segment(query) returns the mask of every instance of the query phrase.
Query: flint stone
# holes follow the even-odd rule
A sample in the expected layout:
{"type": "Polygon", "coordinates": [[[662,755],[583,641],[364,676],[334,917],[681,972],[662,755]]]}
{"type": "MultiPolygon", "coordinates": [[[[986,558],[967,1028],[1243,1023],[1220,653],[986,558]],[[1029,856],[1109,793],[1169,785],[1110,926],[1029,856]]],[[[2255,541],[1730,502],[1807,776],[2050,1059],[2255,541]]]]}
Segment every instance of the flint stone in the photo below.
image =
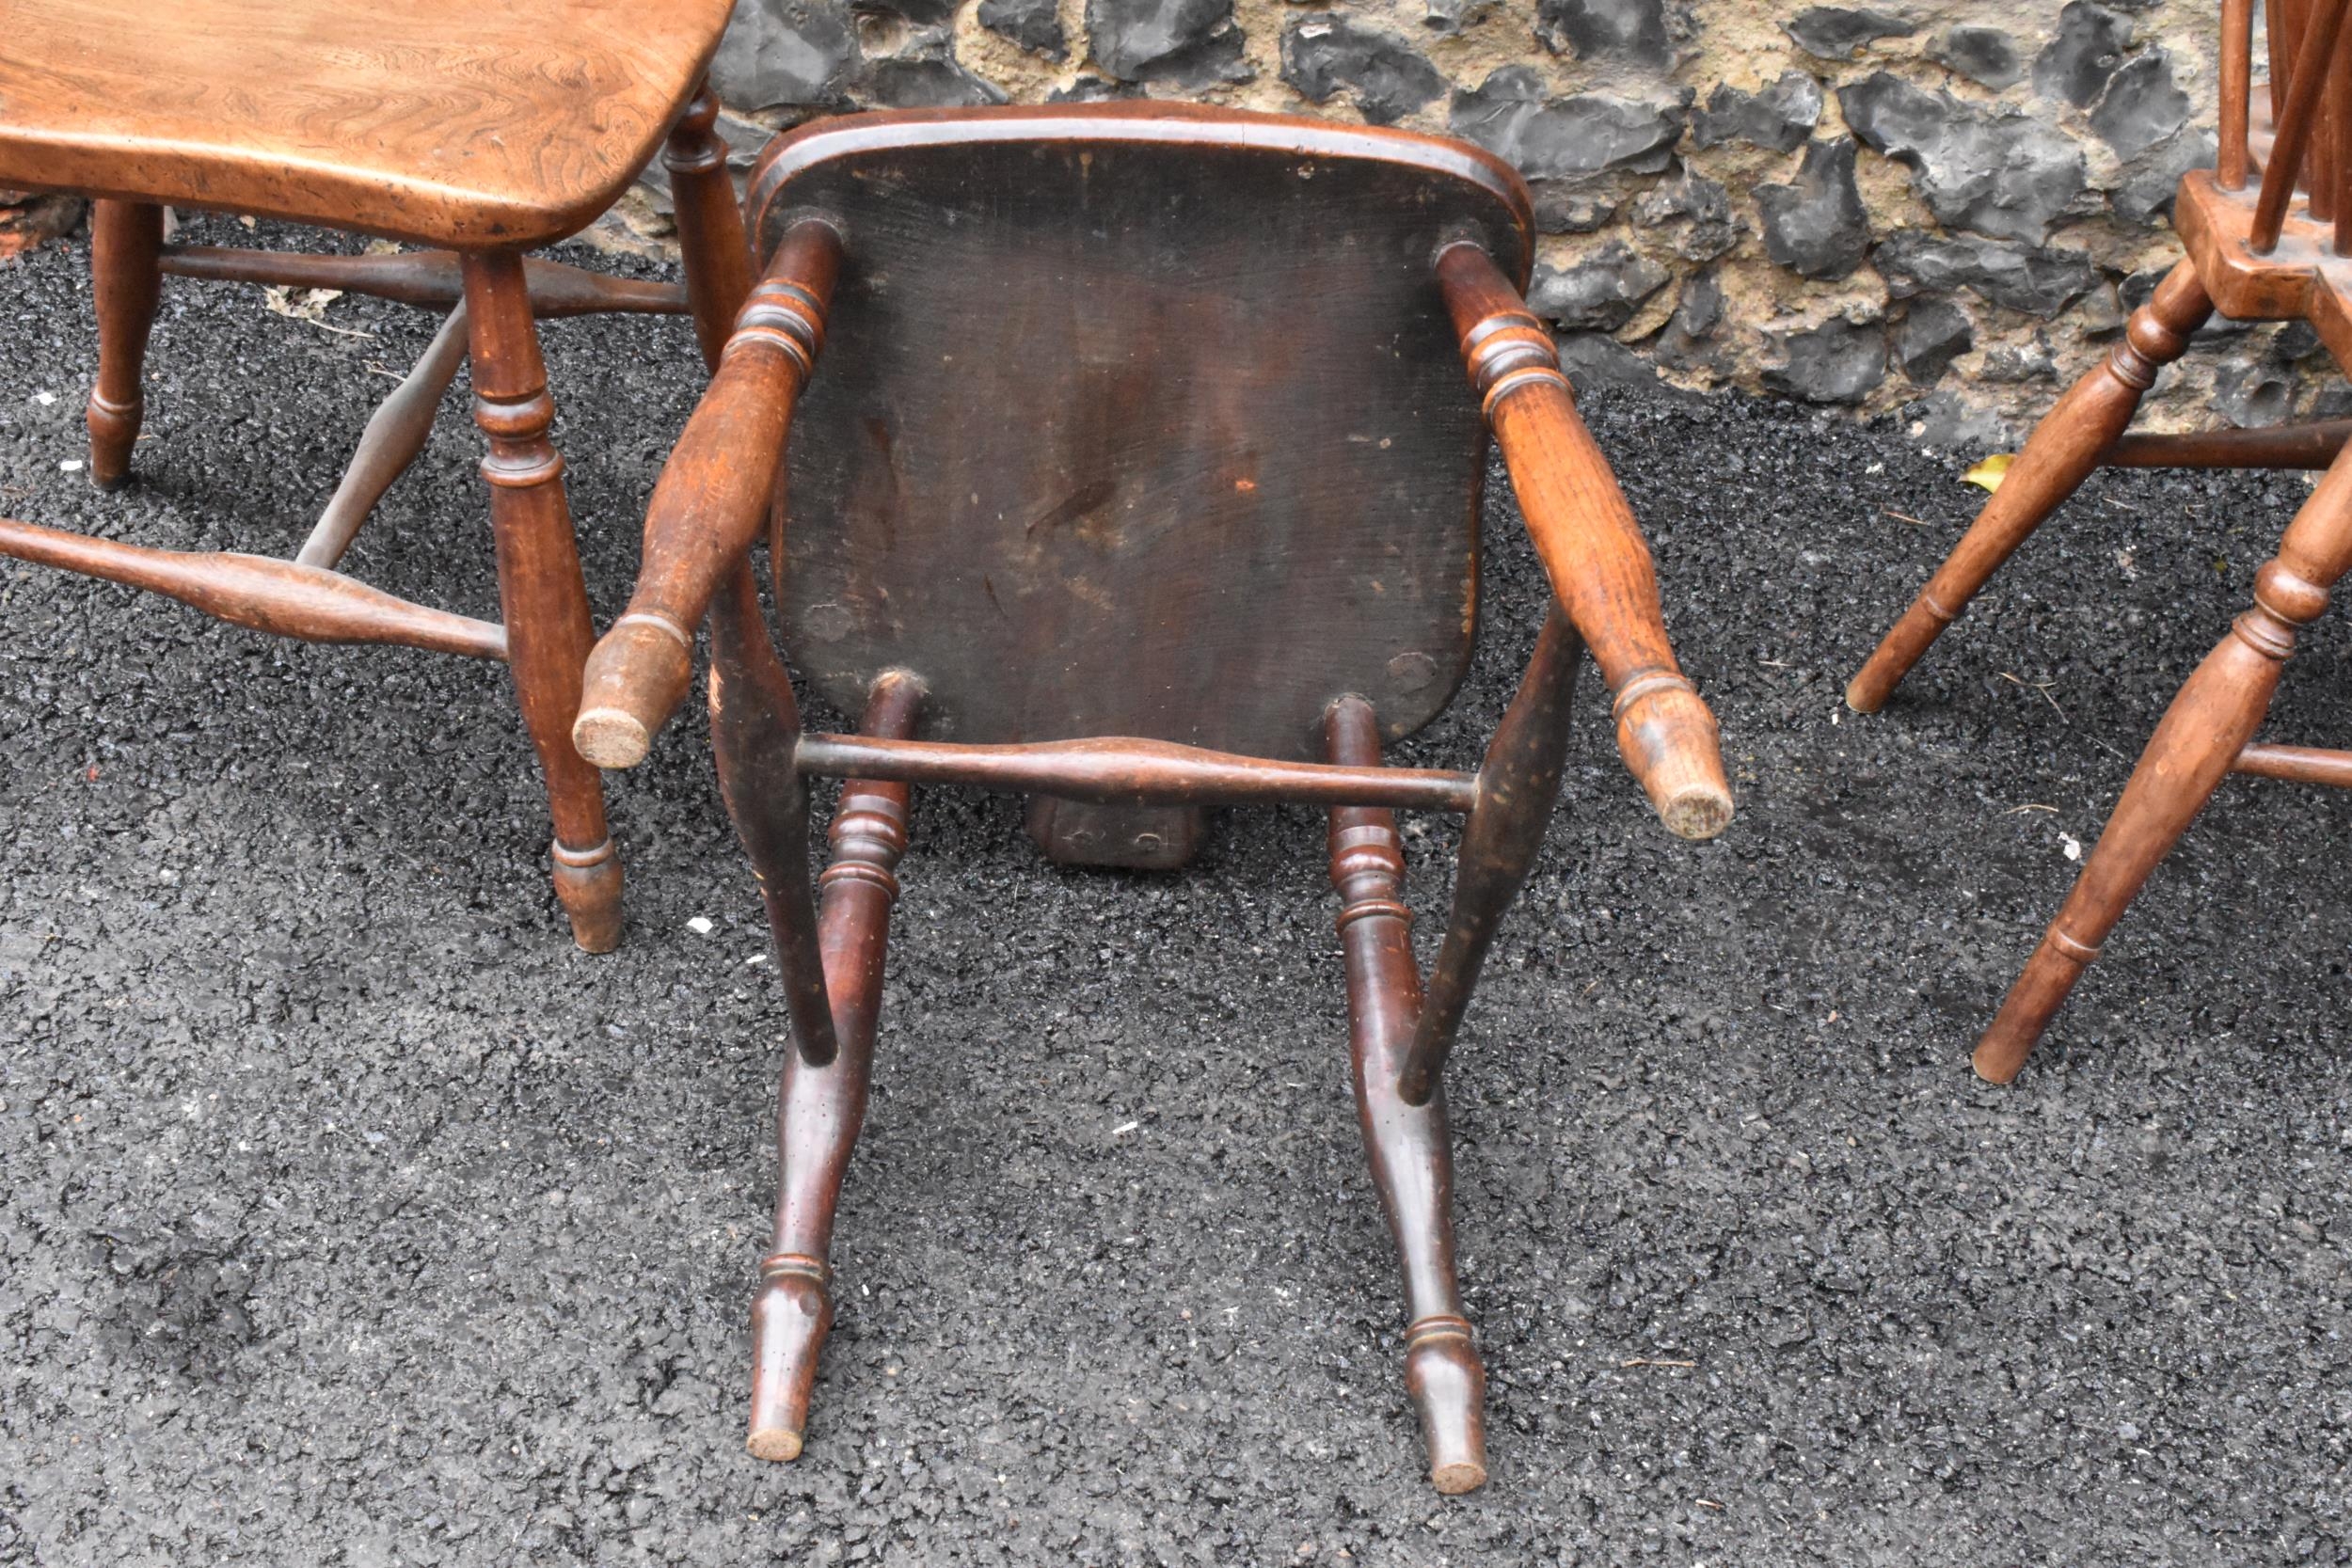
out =
{"type": "Polygon", "coordinates": [[[1104,102],[1138,99],[1146,96],[1136,85],[1112,82],[1091,75],[1079,75],[1066,88],[1058,88],[1048,94],[1046,101],[1050,103],[1104,102]]]}
{"type": "Polygon", "coordinates": [[[982,0],[976,16],[979,24],[1028,51],[1056,61],[1067,58],[1068,41],[1055,0],[982,0]]]}
{"type": "Polygon", "coordinates": [[[1999,91],[2023,79],[2026,68],[2012,36],[2000,28],[1979,25],[1960,24],[1949,27],[1928,50],[1929,57],[1988,88],[1999,91]]]}
{"type": "Polygon", "coordinates": [[[1643,102],[1594,95],[1546,99],[1540,78],[1531,67],[1510,66],[1494,71],[1476,90],[1456,89],[1450,105],[1451,130],[1502,156],[1531,180],[1568,178],[1618,169],[1650,173],[1662,172],[1682,132],[1686,110],[1680,100],[1643,102]]]}
{"type": "Polygon", "coordinates": [[[1572,54],[1579,58],[1614,60],[1654,69],[1667,65],[1670,54],[1663,0],[1537,0],[1536,36],[1553,54],[1572,54]]]}
{"type": "Polygon", "coordinates": [[[918,28],[946,27],[953,19],[960,0],[851,0],[853,8],[862,13],[897,17],[918,28]]]}
{"type": "Polygon", "coordinates": [[[713,88],[724,103],[739,109],[756,110],[787,107],[844,106],[859,57],[855,30],[848,8],[834,0],[738,0],[731,21],[708,71],[713,88]]]}
{"type": "Polygon", "coordinates": [[[1711,268],[1686,279],[1674,311],[1650,350],[1655,359],[1671,367],[1689,370],[1721,368],[1724,360],[1723,346],[1712,341],[1722,322],[1724,305],[1720,278],[1711,268]]]}
{"type": "Polygon", "coordinates": [[[1108,74],[1120,81],[1164,81],[1186,87],[1246,80],[1254,74],[1243,59],[1243,36],[1233,18],[1233,0],[1088,0],[1086,16],[1094,61],[1108,74]]]}
{"type": "Polygon", "coordinates": [[[2085,165],[2080,150],[2062,134],[2037,119],[1997,110],[1987,113],[1940,91],[1930,94],[1882,70],[1862,82],[1839,88],[1839,104],[1850,128],[1871,149],[1912,166],[1915,186],[1940,223],[1997,238],[2042,243],[2051,223],[2086,186],[2085,165]]]}
{"type": "Polygon", "coordinates": [[[1787,71],[1770,86],[1753,94],[1718,83],[1692,119],[1693,140],[1704,150],[1735,139],[1781,152],[1791,151],[1804,143],[1819,120],[1824,101],[1820,84],[1804,71],[1787,71]]]}
{"type": "Polygon", "coordinates": [[[1327,103],[1343,85],[1353,89],[1359,108],[1369,123],[1389,125],[1435,99],[1446,89],[1445,80],[1426,59],[1404,42],[1332,13],[1298,19],[1283,33],[1280,49],[1282,79],[1316,103],[1327,103]]]}
{"type": "Polygon", "coordinates": [[[1942,240],[1915,230],[1896,234],[1877,245],[1871,259],[1895,298],[1905,298],[1925,291],[1943,293],[1963,287],[1991,303],[2042,318],[2052,317],[2100,281],[2098,271],[2083,253],[2040,249],[1963,236],[1942,240]]]}
{"type": "Polygon", "coordinates": [[[1772,340],[1783,355],[1784,363],[1764,370],[1762,381],[1769,389],[1809,402],[1842,404],[1858,404],[1884,379],[1886,350],[1884,335],[1877,325],[1856,325],[1840,318],[1804,332],[1777,336],[1772,340]]]}
{"type": "Polygon", "coordinates": [[[1578,332],[1559,337],[1557,343],[1561,366],[1575,389],[1581,393],[1598,388],[1652,388],[1660,382],[1656,367],[1603,332],[1578,332]]]}
{"type": "Polygon", "coordinates": [[[1723,184],[1696,173],[1686,164],[1677,179],[1658,184],[1636,198],[1630,209],[1631,221],[1644,229],[1675,229],[1670,242],[1677,255],[1689,261],[1706,261],[1724,255],[1735,246],[1743,228],[1733,214],[1727,190],[1723,184]]]}
{"type": "Polygon", "coordinates": [[[1827,60],[1851,59],[1867,45],[1880,39],[1909,36],[1916,32],[1916,25],[1903,17],[1874,9],[1849,9],[1818,6],[1805,8],[1783,25],[1786,33],[1806,53],[1827,60]]]}
{"type": "Polygon", "coordinates": [[[2120,159],[2130,160],[2170,135],[2186,121],[2191,106],[2189,97],[2174,84],[2169,56],[2161,47],[2151,47],[2126,62],[2110,77],[2104,93],[2089,117],[2091,129],[2111,146],[2120,159]]]}
{"type": "Polygon", "coordinates": [[[1671,276],[1665,268],[1636,252],[1622,242],[1612,242],[1582,262],[1562,270],[1539,265],[1527,299],[1533,311],[1565,328],[1613,332],[1631,319],[1640,305],[1665,285],[1671,276]]]}
{"type": "Polygon", "coordinates": [[[2211,405],[2235,427],[2246,428],[2277,425],[2292,416],[2296,381],[2288,367],[2268,355],[2233,359],[2217,368],[2211,405]]]}
{"type": "Polygon", "coordinates": [[[2079,108],[2087,108],[2096,99],[2121,63],[2122,55],[2133,40],[2134,25],[2128,17],[2085,0],[2071,0],[2060,12],[2058,29],[2033,66],[2034,89],[2044,96],[2060,98],[2079,108]]]}
{"type": "Polygon", "coordinates": [[[1965,310],[1952,302],[1921,300],[1913,304],[1892,333],[1891,347],[1897,363],[1911,381],[1924,388],[1940,379],[1957,356],[1973,347],[1973,325],[1965,310]]]}
{"type": "Polygon", "coordinates": [[[1860,265],[1870,243],[1867,219],[1855,181],[1856,144],[1850,136],[1809,143],[1794,183],[1758,185],[1756,192],[1761,215],[1765,247],[1770,260],[1809,279],[1844,278],[1860,265]]]}
{"type": "Polygon", "coordinates": [[[2124,166],[2122,182],[2110,194],[2110,201],[2118,216],[2132,224],[2146,225],[2170,212],[2182,176],[2192,169],[2213,167],[2217,152],[2217,139],[2211,128],[2194,127],[2180,131],[2124,166]]]}
{"type": "Polygon", "coordinates": [[[1484,21],[1495,11],[1499,0],[1427,0],[1422,24],[1441,36],[1455,36],[1484,21]]]}
{"type": "Polygon", "coordinates": [[[870,60],[863,73],[860,97],[873,106],[897,108],[969,107],[1008,103],[1006,92],[967,71],[947,53],[944,43],[919,53],[870,60]]]}
{"type": "Polygon", "coordinates": [[[1988,383],[2015,384],[2055,378],[2056,370],[2047,344],[2038,338],[2022,345],[2001,345],[1987,352],[1978,372],[1979,378],[1988,383]]]}

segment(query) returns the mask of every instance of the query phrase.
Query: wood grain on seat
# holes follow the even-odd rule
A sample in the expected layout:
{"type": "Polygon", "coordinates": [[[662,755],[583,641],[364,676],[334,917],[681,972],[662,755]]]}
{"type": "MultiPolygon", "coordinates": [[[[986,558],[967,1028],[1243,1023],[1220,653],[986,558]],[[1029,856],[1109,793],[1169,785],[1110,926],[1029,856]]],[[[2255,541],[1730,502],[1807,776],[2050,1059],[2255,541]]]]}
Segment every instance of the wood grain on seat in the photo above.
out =
{"type": "Polygon", "coordinates": [[[730,10],[728,0],[406,0],[379,8],[322,0],[177,0],[149,7],[113,0],[0,0],[0,185],[60,189],[320,222],[430,244],[469,247],[540,245],[582,229],[616,197],[654,151],[714,52],[730,10]]]}

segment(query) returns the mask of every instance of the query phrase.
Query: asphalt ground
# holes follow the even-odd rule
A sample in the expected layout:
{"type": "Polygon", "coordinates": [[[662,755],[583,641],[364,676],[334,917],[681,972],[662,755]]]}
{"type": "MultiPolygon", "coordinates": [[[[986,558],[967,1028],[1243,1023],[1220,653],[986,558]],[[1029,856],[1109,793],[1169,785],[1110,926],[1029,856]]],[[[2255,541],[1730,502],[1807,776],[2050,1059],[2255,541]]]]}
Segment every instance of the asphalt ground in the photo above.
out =
{"type": "MultiPolygon", "coordinates": [[[[568,943],[545,877],[545,808],[501,670],[428,654],[273,641],[116,587],[10,563],[0,578],[0,1560],[11,1563],[2193,1564],[2347,1560],[2346,1210],[2352,1147],[2345,800],[2298,785],[2233,781],[2143,896],[2013,1089],[1978,1084],[1965,1053],[2068,885],[2171,691],[2243,606],[2305,477],[2105,474],[2037,538],[1881,717],[1844,712],[1841,682],[1975,509],[1961,455],[1784,404],[1606,395],[1587,409],[1655,545],[1681,656],[1721,717],[1741,815],[1709,846],[1667,838],[1613,756],[1598,683],[1586,683],[1564,808],[1496,954],[1452,1076],[1463,1284],[1490,1372],[1490,1487],[1453,1501],[1429,1493],[1401,1370],[1401,1300],[1347,1094],[1343,990],[1319,817],[1305,809],[1224,812],[1199,863],[1176,876],[1079,874],[1041,863],[1009,800],[919,793],[866,1129],[842,1200],[839,1307],[803,1459],[778,1468],[741,1453],[749,1304],[774,1178],[767,1114],[785,1029],[756,903],[691,721],[610,792],[630,879],[626,948],[596,958],[568,943]]],[[[292,553],[367,413],[433,325],[400,308],[343,298],[315,325],[267,312],[257,289],[173,283],[156,331],[138,482],[103,497],[73,471],[95,347],[85,255],[50,247],[0,275],[0,514],[160,546],[292,553]]],[[[682,321],[609,317],[545,333],[593,594],[607,616],[626,594],[644,501],[701,379],[682,321]]],[[[385,588],[485,617],[497,607],[473,434],[455,395],[429,451],[360,539],[349,568],[385,588]]],[[[1467,766],[1533,641],[1543,593],[1504,490],[1490,502],[1484,652],[1455,706],[1405,754],[1467,766]]],[[[2293,665],[2268,734],[2319,744],[2352,732],[2342,624],[2323,621],[2293,665]]],[[[1424,958],[1442,919],[1453,825],[1425,821],[1409,841],[1424,958]]]]}

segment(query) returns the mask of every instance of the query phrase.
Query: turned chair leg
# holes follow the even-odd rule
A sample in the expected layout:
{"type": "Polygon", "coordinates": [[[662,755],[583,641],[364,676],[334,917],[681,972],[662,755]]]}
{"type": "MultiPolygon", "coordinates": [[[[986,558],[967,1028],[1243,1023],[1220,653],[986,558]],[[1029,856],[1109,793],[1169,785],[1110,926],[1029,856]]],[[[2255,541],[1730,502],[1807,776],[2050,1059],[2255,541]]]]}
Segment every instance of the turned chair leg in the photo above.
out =
{"type": "Polygon", "coordinates": [[[752,283],[752,263],[741,210],[726,165],[726,145],[714,132],[720,103],[706,82],[671,129],[662,160],[669,173],[692,322],[707,363],[714,372],[752,283]]]}
{"type": "MultiPolygon", "coordinates": [[[[787,1462],[800,1455],[821,1347],[834,1321],[828,1257],[836,1203],[865,1110],[892,906],[898,891],[894,869],[905,847],[908,784],[854,780],[846,784],[830,832],[834,857],[819,879],[823,905],[815,921],[823,974],[816,999],[829,1002],[829,1040],[812,1051],[807,1030],[795,1024],[799,1046],[786,1056],[777,1106],[779,1187],[771,1245],[759,1265],[763,1285],[753,1310],[754,1372],[748,1451],[761,1460],[787,1462]]],[[[806,879],[805,832],[778,832],[761,816],[777,792],[777,766],[790,767],[789,752],[756,754],[763,741],[794,725],[744,711],[767,705],[746,669],[765,648],[765,631],[744,624],[758,613],[744,580],[712,607],[714,729],[728,801],[765,888],[781,954],[805,944],[790,889],[806,879]]],[[[919,686],[905,676],[884,676],[874,689],[861,729],[866,735],[901,739],[912,734],[922,698],[919,686]]],[[[787,807],[805,814],[805,801],[788,788],[787,807]]]]}
{"type": "Polygon", "coordinates": [[[2340,458],[2298,513],[2275,557],[2257,574],[2254,602],[2180,689],[2148,745],[2084,870],[1973,1054],[1976,1070],[1987,1081],[2012,1081],[2041,1035],[2158,863],[2168,854],[2249,742],[2268,707],[2299,628],[2322,613],[2333,585],[2352,563],[2352,459],[2340,458]]]}
{"type": "MultiPolygon", "coordinates": [[[[1409,912],[1401,901],[1403,858],[1392,812],[1385,808],[1335,806],[1329,813],[1329,875],[1343,901],[1338,920],[1347,970],[1352,1073],[1359,1114],[1373,1174],[1400,1256],[1407,1302],[1406,1384],[1422,1426],[1433,1484],[1440,1494],[1465,1494],[1486,1482],[1484,1414],[1485,1372],[1457,1293],[1452,1218],[1452,1163],[1443,1093],[1437,1087],[1420,1106],[1406,1103],[1396,1087],[1422,1000],[1411,947],[1409,912]]],[[[1380,761],[1377,721],[1368,704],[1352,697],[1333,705],[1326,724],[1330,761],[1373,767],[1380,761]]]]}
{"type": "Polygon", "coordinates": [[[1856,710],[1875,713],[1940,633],[2030,533],[2079,487],[2123,432],[2161,366],[2178,358],[2214,307],[2191,262],[2183,260],[2162,281],[2150,300],[2132,314],[2122,340],[2100,365],[2076,383],[2042,420],[1969,530],[1848,686],[1846,700],[1856,710]]]}
{"type": "Polygon", "coordinates": [[[93,203],[90,220],[94,290],[100,345],[100,369],[85,414],[90,440],[90,477],[101,489],[114,490],[127,479],[131,455],[143,421],[142,372],[150,334],[159,302],[162,276],[158,260],[163,240],[163,208],[158,204],[101,198],[93,203]]]}
{"type": "Polygon", "coordinates": [[[612,950],[620,939],[622,870],[606,827],[600,776],[574,749],[569,733],[580,702],[582,669],[595,636],[563,481],[563,463],[548,438],[553,413],[521,259],[512,251],[466,255],[463,263],[476,420],[490,448],[480,470],[488,483],[509,661],[524,721],[540,761],[554,825],[553,882],[580,948],[595,954],[612,950]]]}

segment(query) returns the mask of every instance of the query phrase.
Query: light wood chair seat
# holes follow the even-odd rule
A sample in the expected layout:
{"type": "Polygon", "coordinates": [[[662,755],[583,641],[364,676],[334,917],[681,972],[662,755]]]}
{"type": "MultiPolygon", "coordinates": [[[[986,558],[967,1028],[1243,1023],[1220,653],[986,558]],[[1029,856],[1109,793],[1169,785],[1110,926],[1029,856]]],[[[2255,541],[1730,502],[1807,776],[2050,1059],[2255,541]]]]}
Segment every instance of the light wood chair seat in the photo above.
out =
{"type": "Polygon", "coordinates": [[[127,10],[119,0],[9,0],[0,13],[0,185],[56,189],[324,223],[456,249],[544,244],[579,230],[608,207],[656,151],[708,62],[730,8],[727,0],[406,0],[389,7],[294,0],[176,0],[127,10]]]}

